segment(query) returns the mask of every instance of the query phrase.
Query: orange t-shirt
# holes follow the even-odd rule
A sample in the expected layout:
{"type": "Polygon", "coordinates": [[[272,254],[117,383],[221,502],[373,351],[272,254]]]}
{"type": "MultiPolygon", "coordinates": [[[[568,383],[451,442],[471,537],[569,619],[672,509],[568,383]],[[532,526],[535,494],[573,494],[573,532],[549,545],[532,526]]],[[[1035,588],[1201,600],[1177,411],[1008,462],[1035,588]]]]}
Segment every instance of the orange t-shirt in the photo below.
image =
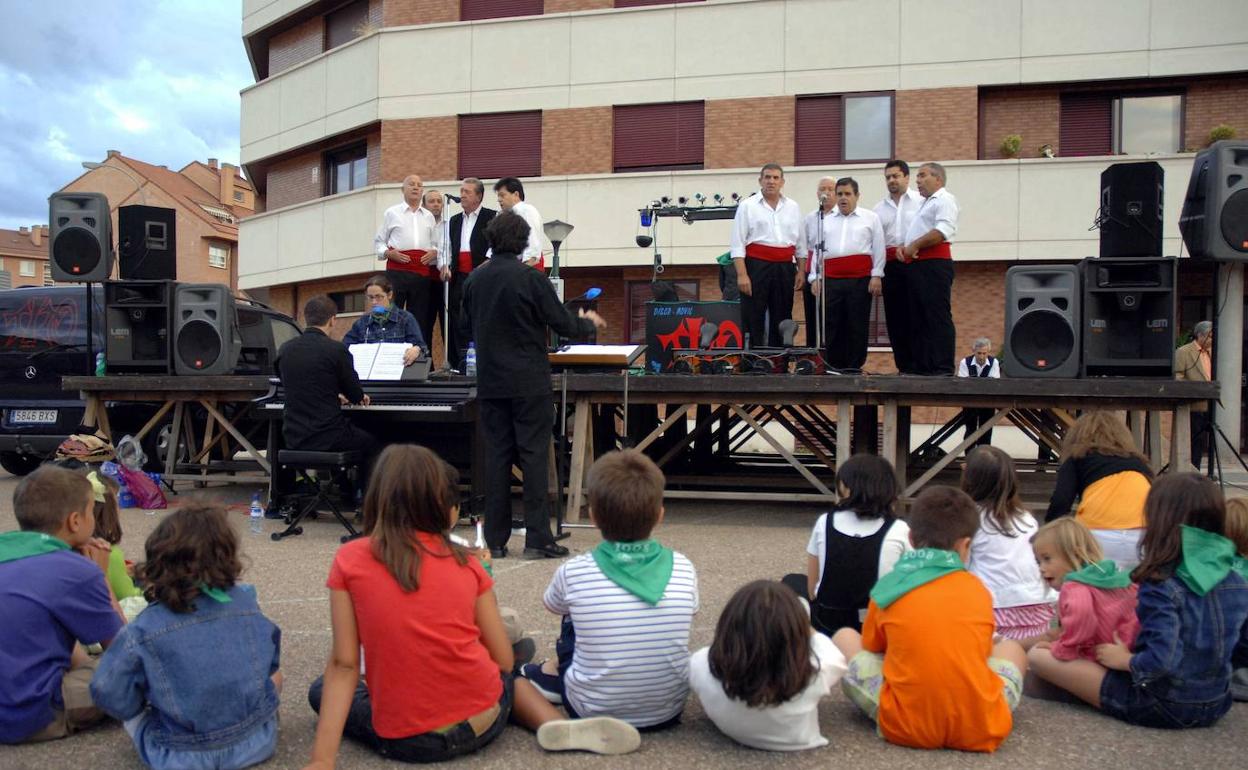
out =
{"type": "Polygon", "coordinates": [[[991,652],[994,624],[991,595],[978,578],[964,570],[941,577],[913,590],[882,610],[871,600],[862,635],[864,649],[885,655],[877,720],[881,734],[890,741],[902,745],[925,749],[948,748],[972,751],[994,751],[1012,730],[1012,716],[1005,698],[1002,679],[988,667],[987,660],[991,652]]]}

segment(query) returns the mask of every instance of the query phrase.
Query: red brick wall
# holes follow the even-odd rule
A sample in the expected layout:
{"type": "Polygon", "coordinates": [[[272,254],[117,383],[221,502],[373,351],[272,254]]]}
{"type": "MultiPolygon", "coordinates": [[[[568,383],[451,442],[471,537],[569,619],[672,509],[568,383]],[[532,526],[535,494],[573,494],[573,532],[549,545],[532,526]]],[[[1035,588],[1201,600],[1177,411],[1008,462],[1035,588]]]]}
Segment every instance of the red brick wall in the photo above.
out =
{"type": "Polygon", "coordinates": [[[383,121],[381,127],[380,181],[384,183],[401,182],[405,176],[414,173],[419,174],[426,180],[442,180],[455,179],[457,175],[458,120],[456,116],[383,121]]]}
{"type": "Polygon", "coordinates": [[[1188,87],[1185,102],[1185,147],[1195,150],[1208,145],[1210,128],[1222,124],[1231,125],[1236,131],[1237,138],[1241,140],[1248,139],[1248,77],[1239,77],[1197,82],[1188,87]]]}
{"type": "MultiPolygon", "coordinates": [[[[265,211],[271,210],[323,197],[325,189],[324,149],[314,149],[274,162],[269,168],[266,181],[265,211]]],[[[378,130],[367,135],[368,184],[378,184],[381,172],[381,135],[378,130]]]]}
{"type": "Polygon", "coordinates": [[[544,13],[548,14],[555,13],[600,9],[614,8],[614,0],[544,0],[544,13]]]}
{"type": "Polygon", "coordinates": [[[383,0],[383,18],[385,27],[390,27],[460,21],[459,0],[383,0]]]}
{"type": "Polygon", "coordinates": [[[572,174],[611,173],[613,153],[613,107],[598,107],[542,111],[542,173],[546,176],[572,174]]]}
{"type": "Polygon", "coordinates": [[[895,98],[896,115],[895,144],[897,157],[904,158],[911,162],[932,160],[936,161],[973,159],[977,158],[978,112],[978,90],[974,87],[957,88],[906,90],[897,91],[895,98]]]}
{"type": "Polygon", "coordinates": [[[1056,88],[1034,89],[991,91],[981,94],[979,101],[980,123],[978,157],[982,159],[996,159],[1004,157],[1000,149],[1001,142],[1007,135],[1016,134],[1022,137],[1022,146],[1018,157],[1027,158],[1040,157],[1039,147],[1049,143],[1058,153],[1060,101],[1059,92],[1056,88]]]}
{"type": "Polygon", "coordinates": [[[324,44],[324,17],[315,17],[273,36],[269,41],[268,54],[268,73],[270,77],[322,53],[324,44]]]}
{"type": "Polygon", "coordinates": [[[777,162],[786,167],[794,163],[794,138],[795,96],[706,101],[705,106],[705,143],[704,168],[748,168],[759,167],[768,162],[777,162]]]}

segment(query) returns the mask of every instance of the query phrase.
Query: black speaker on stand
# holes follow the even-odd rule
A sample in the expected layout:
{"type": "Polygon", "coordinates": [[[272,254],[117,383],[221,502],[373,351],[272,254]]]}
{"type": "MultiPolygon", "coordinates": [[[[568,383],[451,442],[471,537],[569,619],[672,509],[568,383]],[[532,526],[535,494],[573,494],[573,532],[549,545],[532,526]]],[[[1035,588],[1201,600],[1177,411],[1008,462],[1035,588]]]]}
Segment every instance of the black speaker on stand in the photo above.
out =
{"type": "Polygon", "coordinates": [[[52,280],[64,282],[99,282],[111,278],[113,258],[111,214],[107,197],[98,193],[56,193],[49,197],[49,251],[52,280]]]}
{"type": "Polygon", "coordinates": [[[1142,258],[1163,254],[1163,238],[1164,171],[1158,162],[1113,163],[1101,175],[1101,195],[1099,216],[1100,244],[1099,256],[1103,258],[1142,258]]]}
{"type": "Polygon", "coordinates": [[[1223,140],[1215,143],[1196,155],[1179,223],[1184,243],[1193,257],[1229,261],[1248,261],[1248,141],[1223,140]]]}
{"type": "Polygon", "coordinates": [[[173,297],[173,336],[171,345],[174,373],[178,375],[201,374],[230,374],[236,366],[243,346],[237,324],[233,297],[228,286],[221,284],[176,284],[173,297]]]}
{"type": "Polygon", "coordinates": [[[119,272],[121,280],[176,280],[176,211],[170,208],[136,205],[129,205],[118,208],[118,254],[119,272]]]}
{"type": "Polygon", "coordinates": [[[1080,327],[1080,277],[1077,265],[1021,265],[1010,268],[1006,273],[1005,345],[1001,360],[1002,374],[1010,378],[1030,377],[1073,378],[1079,375],[1080,327]]]}
{"type": "Polygon", "coordinates": [[[1173,377],[1174,335],[1176,301],[1175,292],[1176,259],[1156,257],[1148,259],[1086,259],[1080,263],[1083,286],[1082,352],[1084,376],[1118,376],[1173,377]]]}
{"type": "Polygon", "coordinates": [[[105,341],[107,374],[137,374],[166,375],[171,373],[170,342],[170,300],[174,283],[167,281],[112,281],[104,283],[106,328],[105,341]]]}

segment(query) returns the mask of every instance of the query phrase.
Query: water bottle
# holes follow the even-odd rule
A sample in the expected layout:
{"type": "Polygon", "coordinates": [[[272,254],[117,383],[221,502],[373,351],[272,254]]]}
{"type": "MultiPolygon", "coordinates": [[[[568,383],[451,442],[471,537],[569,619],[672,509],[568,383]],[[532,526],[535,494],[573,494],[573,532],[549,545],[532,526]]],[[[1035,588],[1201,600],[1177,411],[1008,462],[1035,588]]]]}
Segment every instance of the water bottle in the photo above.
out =
{"type": "Polygon", "coordinates": [[[95,357],[95,367],[94,372],[95,376],[100,377],[105,376],[106,370],[105,356],[104,352],[98,352],[95,357]]]}
{"type": "Polygon", "coordinates": [[[477,356],[475,348],[475,343],[470,342],[466,353],[465,366],[465,375],[471,377],[476,377],[477,373],[477,356]]]}
{"type": "Polygon", "coordinates": [[[250,529],[253,534],[262,534],[263,530],[264,510],[260,502],[260,492],[258,491],[253,494],[250,506],[249,514],[250,522],[250,529]]]}

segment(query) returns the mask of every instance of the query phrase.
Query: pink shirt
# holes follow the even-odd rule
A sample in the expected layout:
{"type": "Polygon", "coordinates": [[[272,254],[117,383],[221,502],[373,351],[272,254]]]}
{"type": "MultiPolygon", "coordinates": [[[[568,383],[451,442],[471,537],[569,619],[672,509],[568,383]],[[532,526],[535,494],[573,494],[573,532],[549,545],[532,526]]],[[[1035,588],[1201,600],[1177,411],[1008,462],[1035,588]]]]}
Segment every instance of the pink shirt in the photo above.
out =
{"type": "Polygon", "coordinates": [[[1103,589],[1072,581],[1065,581],[1061,588],[1058,604],[1058,615],[1061,625],[1061,637],[1050,646],[1053,657],[1060,660],[1072,660],[1078,658],[1096,661],[1096,645],[1113,642],[1116,633],[1121,641],[1131,647],[1139,631],[1139,623],[1135,612],[1138,588],[1135,584],[1119,589],[1103,589]]]}

